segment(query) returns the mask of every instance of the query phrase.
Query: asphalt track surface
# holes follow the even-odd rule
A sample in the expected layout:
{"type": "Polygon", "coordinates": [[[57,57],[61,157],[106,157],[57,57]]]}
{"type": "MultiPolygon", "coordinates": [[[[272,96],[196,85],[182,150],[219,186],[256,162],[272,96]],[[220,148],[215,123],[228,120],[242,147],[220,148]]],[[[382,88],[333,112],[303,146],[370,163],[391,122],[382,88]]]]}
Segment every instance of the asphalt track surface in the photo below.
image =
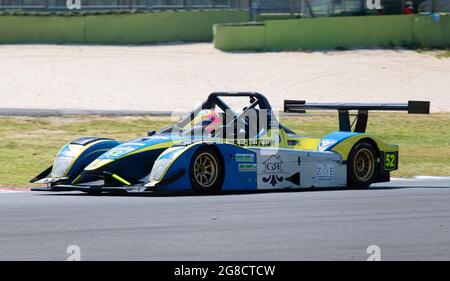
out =
{"type": "Polygon", "coordinates": [[[450,260],[450,179],[426,179],[397,180],[365,190],[339,190],[229,194],[210,196],[193,196],[176,194],[143,196],[91,196],[79,193],[0,192],[0,260],[66,260],[69,255],[65,252],[70,245],[80,246],[82,260],[364,260],[370,256],[366,252],[369,245],[380,246],[382,260],[450,260]]]}

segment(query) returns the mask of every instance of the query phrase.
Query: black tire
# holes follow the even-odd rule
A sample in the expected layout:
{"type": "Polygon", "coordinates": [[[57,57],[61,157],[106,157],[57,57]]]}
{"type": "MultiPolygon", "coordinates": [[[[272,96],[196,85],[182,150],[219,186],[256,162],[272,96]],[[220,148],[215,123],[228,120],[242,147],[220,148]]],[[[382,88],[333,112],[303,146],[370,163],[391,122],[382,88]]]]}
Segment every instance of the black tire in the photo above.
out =
{"type": "Polygon", "coordinates": [[[349,156],[347,163],[347,186],[352,189],[365,189],[369,187],[375,180],[377,176],[378,166],[378,158],[377,153],[375,149],[370,143],[364,142],[360,142],[355,145],[352,149],[349,156]]]}
{"type": "Polygon", "coordinates": [[[208,193],[215,193],[219,192],[222,188],[224,177],[224,167],[223,162],[217,150],[207,145],[203,145],[199,147],[192,157],[189,169],[189,175],[192,188],[195,192],[208,193]]]}

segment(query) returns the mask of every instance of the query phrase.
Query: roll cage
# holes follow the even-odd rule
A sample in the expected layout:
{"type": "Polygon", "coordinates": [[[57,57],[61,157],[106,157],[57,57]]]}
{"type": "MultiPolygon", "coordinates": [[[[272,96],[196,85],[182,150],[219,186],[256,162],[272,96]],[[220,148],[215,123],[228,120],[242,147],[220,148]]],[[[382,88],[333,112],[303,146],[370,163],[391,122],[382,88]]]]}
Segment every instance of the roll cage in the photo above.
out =
{"type": "MultiPolygon", "coordinates": [[[[183,119],[173,126],[162,129],[159,133],[162,134],[169,134],[173,132],[175,128],[179,130],[190,123],[200,111],[207,109],[215,109],[216,106],[225,112],[227,112],[226,117],[222,120],[223,122],[222,129],[214,135],[215,138],[226,136],[225,129],[231,126],[237,128],[239,122],[245,129],[245,138],[249,138],[258,137],[259,133],[254,136],[249,135],[249,122],[248,113],[253,109],[266,115],[262,119],[266,122],[265,127],[268,130],[275,126],[279,126],[279,128],[283,128],[287,133],[293,133],[278,122],[266,97],[259,93],[255,92],[212,92],[202,104],[184,117],[183,119]],[[239,113],[235,112],[221,97],[249,97],[249,102],[248,106],[244,107],[243,111],[239,113]]],[[[257,132],[260,132],[260,116],[257,114],[257,132]]],[[[235,131],[235,137],[237,134],[235,131]]]]}

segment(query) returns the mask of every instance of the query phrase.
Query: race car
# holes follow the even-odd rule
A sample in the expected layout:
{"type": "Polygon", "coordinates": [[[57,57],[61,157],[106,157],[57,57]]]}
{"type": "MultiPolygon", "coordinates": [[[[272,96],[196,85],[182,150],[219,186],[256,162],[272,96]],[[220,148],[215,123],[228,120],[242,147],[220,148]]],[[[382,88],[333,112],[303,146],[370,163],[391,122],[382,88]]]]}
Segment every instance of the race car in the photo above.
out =
{"type": "Polygon", "coordinates": [[[391,172],[398,169],[399,149],[397,145],[389,144],[376,137],[365,133],[369,110],[407,111],[411,113],[428,114],[430,103],[426,101],[410,101],[404,104],[381,104],[361,103],[353,104],[309,103],[299,100],[284,100],[284,112],[290,114],[303,113],[309,109],[328,110],[338,110],[339,130],[317,139],[299,135],[279,122],[268,101],[262,94],[254,92],[214,92],[199,106],[175,124],[157,131],[148,131],[145,137],[124,142],[105,137],[86,137],[75,139],[61,148],[52,165],[34,178],[30,182],[47,186],[31,188],[36,191],[82,191],[94,194],[105,192],[145,192],[186,190],[203,193],[212,193],[231,190],[250,190],[332,188],[368,188],[372,183],[389,181],[391,172]],[[247,103],[242,109],[236,110],[236,100],[247,103]],[[349,114],[356,110],[356,118],[351,122],[349,114]]]}

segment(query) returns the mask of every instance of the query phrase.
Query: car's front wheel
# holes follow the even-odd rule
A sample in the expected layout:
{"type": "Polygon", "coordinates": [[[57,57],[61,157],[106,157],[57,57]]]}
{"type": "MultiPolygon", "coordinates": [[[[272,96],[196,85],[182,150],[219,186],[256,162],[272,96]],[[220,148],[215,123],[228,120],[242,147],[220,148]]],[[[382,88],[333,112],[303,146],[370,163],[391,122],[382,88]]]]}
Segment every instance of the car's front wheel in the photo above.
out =
{"type": "Polygon", "coordinates": [[[219,155],[217,151],[213,148],[204,144],[203,146],[199,147],[192,157],[190,165],[190,179],[193,190],[199,192],[217,192],[221,190],[224,176],[224,171],[223,164],[219,155]]]}
{"type": "Polygon", "coordinates": [[[364,142],[356,144],[350,153],[347,163],[347,183],[348,187],[355,189],[362,189],[367,188],[375,181],[377,168],[378,168],[377,159],[377,155],[376,151],[370,143],[364,142]]]}

